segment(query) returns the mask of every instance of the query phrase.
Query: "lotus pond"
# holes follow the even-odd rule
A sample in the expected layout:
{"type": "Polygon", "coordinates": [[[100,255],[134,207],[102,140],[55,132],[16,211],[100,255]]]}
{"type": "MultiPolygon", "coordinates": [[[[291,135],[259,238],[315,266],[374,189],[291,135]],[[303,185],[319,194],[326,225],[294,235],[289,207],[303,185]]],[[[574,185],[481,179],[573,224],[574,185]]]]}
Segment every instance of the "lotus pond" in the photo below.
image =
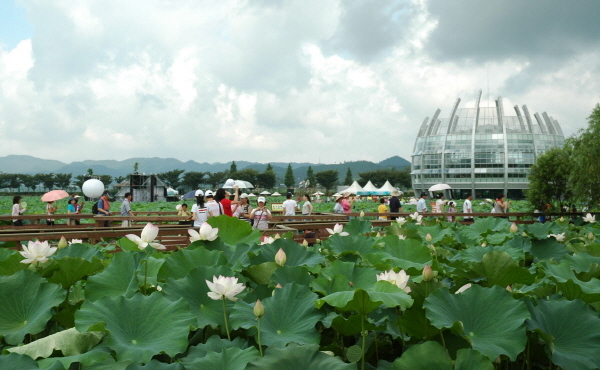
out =
{"type": "Polygon", "coordinates": [[[126,237],[113,244],[90,245],[75,242],[49,255],[46,261],[27,265],[13,243],[6,243],[0,251],[0,369],[220,369],[224,370],[389,369],[564,369],[579,370],[600,368],[600,245],[597,241],[600,229],[594,221],[571,224],[566,220],[513,227],[506,219],[484,218],[469,226],[448,223],[442,218],[425,220],[406,219],[378,231],[368,220],[354,219],[330,237],[309,248],[293,241],[290,235],[261,244],[261,234],[242,221],[222,216],[208,220],[218,231],[216,240],[198,240],[178,251],[141,250],[126,237]],[[235,279],[244,289],[234,291],[234,284],[217,287],[211,283],[221,276],[235,279]]]}

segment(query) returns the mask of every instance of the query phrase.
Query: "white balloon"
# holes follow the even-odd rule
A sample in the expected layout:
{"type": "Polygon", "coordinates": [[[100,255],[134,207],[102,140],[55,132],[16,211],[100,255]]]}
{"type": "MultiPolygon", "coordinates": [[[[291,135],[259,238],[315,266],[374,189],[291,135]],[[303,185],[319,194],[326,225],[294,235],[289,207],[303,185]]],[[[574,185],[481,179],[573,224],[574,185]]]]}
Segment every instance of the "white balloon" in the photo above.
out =
{"type": "Polygon", "coordinates": [[[90,198],[97,198],[101,196],[104,191],[104,185],[100,180],[94,179],[90,179],[86,181],[83,183],[82,187],[83,194],[90,198]]]}

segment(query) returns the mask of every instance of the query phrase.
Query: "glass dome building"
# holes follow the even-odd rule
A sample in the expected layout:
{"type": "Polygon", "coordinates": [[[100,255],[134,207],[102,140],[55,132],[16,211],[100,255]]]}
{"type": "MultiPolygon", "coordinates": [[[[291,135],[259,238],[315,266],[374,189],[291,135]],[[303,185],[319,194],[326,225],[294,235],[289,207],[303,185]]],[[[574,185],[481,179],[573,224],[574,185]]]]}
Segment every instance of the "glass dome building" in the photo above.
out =
{"type": "Polygon", "coordinates": [[[413,149],[411,171],[412,183],[415,194],[428,191],[429,187],[438,183],[444,183],[452,186],[452,196],[456,199],[464,198],[468,193],[473,194],[474,198],[493,198],[499,194],[506,194],[509,199],[524,199],[524,190],[528,189],[528,174],[537,157],[550,149],[564,144],[564,136],[559,123],[545,112],[531,115],[526,105],[522,105],[522,111],[518,106],[514,106],[514,115],[505,115],[501,96],[495,102],[495,107],[480,107],[481,93],[480,89],[474,108],[458,108],[462,99],[458,98],[448,118],[440,118],[441,110],[437,110],[431,119],[427,116],[421,126],[413,149]]]}

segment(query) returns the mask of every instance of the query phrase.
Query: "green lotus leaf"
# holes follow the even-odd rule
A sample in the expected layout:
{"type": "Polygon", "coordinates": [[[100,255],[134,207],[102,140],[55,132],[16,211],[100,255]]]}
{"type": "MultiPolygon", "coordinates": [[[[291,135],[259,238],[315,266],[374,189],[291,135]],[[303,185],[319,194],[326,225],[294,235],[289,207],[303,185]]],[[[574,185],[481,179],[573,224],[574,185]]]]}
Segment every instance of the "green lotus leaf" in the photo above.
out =
{"type": "Polygon", "coordinates": [[[354,254],[360,256],[365,255],[374,251],[373,246],[377,243],[374,238],[358,235],[341,236],[338,234],[333,234],[327,239],[325,244],[330,248],[333,253],[340,255],[354,254]]]}
{"type": "Polygon", "coordinates": [[[246,269],[245,274],[247,276],[258,285],[265,285],[270,283],[272,274],[280,267],[274,262],[265,262],[258,265],[254,265],[250,266],[246,269]]]}
{"type": "MultiPolygon", "coordinates": [[[[39,364],[30,357],[26,355],[12,353],[8,355],[0,356],[0,369],[13,370],[29,370],[40,369],[39,364]]],[[[49,370],[63,370],[65,369],[60,362],[58,362],[45,369],[49,370]]]]}
{"type": "Polygon", "coordinates": [[[497,285],[503,287],[516,283],[527,284],[531,284],[534,280],[534,276],[530,274],[528,270],[520,267],[516,261],[512,259],[508,253],[501,251],[494,251],[484,255],[482,262],[473,264],[473,270],[483,276],[485,276],[489,285],[497,285]]]}
{"type": "Polygon", "coordinates": [[[187,249],[192,248],[204,247],[210,251],[221,251],[234,271],[239,272],[245,267],[250,266],[250,257],[258,254],[261,250],[262,245],[258,245],[256,241],[250,244],[244,243],[240,243],[233,245],[224,243],[220,237],[213,241],[207,241],[195,242],[189,245],[187,249]]]}
{"type": "Polygon", "coordinates": [[[549,348],[552,362],[566,370],[584,370],[600,368],[600,327],[600,317],[581,301],[546,301],[540,300],[537,306],[530,305],[531,318],[527,323],[527,329],[539,332],[549,348]]]}
{"type": "Polygon", "coordinates": [[[103,361],[86,366],[83,367],[82,370],[124,370],[133,362],[129,361],[115,361],[111,356],[103,361]]]}
{"type": "Polygon", "coordinates": [[[87,244],[78,243],[76,244],[72,244],[62,249],[58,250],[55,256],[55,259],[61,259],[64,257],[78,258],[79,257],[91,262],[95,258],[104,259],[104,255],[97,247],[87,244]]]}
{"type": "Polygon", "coordinates": [[[459,233],[470,239],[479,240],[490,234],[494,232],[504,232],[508,233],[510,223],[505,219],[490,217],[485,218],[479,218],[472,224],[466,227],[459,228],[459,233]]]}
{"type": "Polygon", "coordinates": [[[138,290],[138,279],[136,275],[140,262],[148,256],[143,252],[125,252],[115,253],[112,261],[101,273],[89,277],[86,286],[85,291],[86,299],[92,301],[105,297],[123,296],[130,297],[138,290]]]}
{"type": "Polygon", "coordinates": [[[344,262],[336,259],[330,266],[322,269],[320,275],[325,277],[331,279],[336,275],[341,275],[345,277],[351,289],[355,289],[359,288],[368,289],[377,281],[376,276],[381,272],[374,268],[359,266],[352,262],[344,262]]]}
{"type": "Polygon", "coordinates": [[[533,237],[537,239],[542,240],[547,238],[549,233],[551,233],[552,229],[556,227],[556,224],[552,222],[548,222],[544,223],[536,222],[536,223],[525,225],[525,229],[527,233],[533,235],[533,237]]]}
{"type": "Polygon", "coordinates": [[[318,253],[308,250],[303,246],[289,239],[277,239],[272,244],[262,245],[260,254],[250,260],[253,265],[257,265],[266,262],[273,262],[278,251],[281,247],[286,255],[285,266],[309,266],[313,267],[324,263],[324,257],[318,253]]]}
{"type": "Polygon", "coordinates": [[[546,273],[556,284],[556,285],[568,300],[580,299],[587,303],[591,303],[600,301],[600,280],[595,278],[586,282],[579,280],[571,269],[568,262],[563,262],[558,265],[548,263],[544,269],[546,273]]]}
{"type": "MultiPolygon", "coordinates": [[[[349,281],[347,277],[343,275],[339,274],[331,277],[327,277],[322,275],[317,278],[310,283],[310,286],[313,291],[321,294],[325,296],[336,292],[349,291],[355,290],[356,288],[353,282],[349,281]]],[[[373,285],[371,283],[369,286],[373,285]]]]}
{"type": "Polygon", "coordinates": [[[593,256],[586,252],[582,252],[577,254],[564,257],[563,262],[567,262],[570,266],[572,270],[578,273],[580,279],[584,281],[588,281],[592,278],[600,277],[600,257],[593,256]]]}
{"type": "Polygon", "coordinates": [[[265,357],[259,359],[253,362],[250,362],[246,368],[248,370],[299,370],[316,369],[339,370],[356,370],[356,364],[352,363],[345,363],[338,357],[333,357],[319,351],[319,345],[298,345],[292,344],[284,348],[270,347],[266,350],[265,357]]]}
{"type": "Polygon", "coordinates": [[[60,357],[51,357],[38,360],[39,367],[43,369],[48,368],[57,362],[61,364],[67,369],[74,363],[79,363],[85,366],[104,362],[111,359],[114,364],[114,360],[112,357],[112,350],[102,343],[82,354],[60,357]]]}
{"type": "Polygon", "coordinates": [[[190,271],[199,266],[206,266],[225,265],[228,261],[221,251],[208,251],[204,246],[193,249],[185,248],[173,253],[166,258],[164,263],[159,270],[158,277],[161,280],[165,280],[168,278],[179,279],[185,277],[190,271]]]}
{"type": "Polygon", "coordinates": [[[300,266],[287,266],[287,265],[277,269],[271,277],[271,282],[275,285],[280,284],[283,286],[290,283],[294,282],[298,284],[309,286],[311,282],[315,280],[314,276],[312,276],[306,267],[300,266]]]}
{"type": "Polygon", "coordinates": [[[494,234],[487,235],[485,239],[488,245],[501,245],[510,237],[508,234],[504,233],[492,233],[494,234]]]}
{"type": "Polygon", "coordinates": [[[15,250],[5,249],[0,249],[0,276],[5,275],[11,275],[17,272],[28,268],[30,265],[22,263],[23,257],[19,252],[15,250]]]}
{"type": "Polygon", "coordinates": [[[360,289],[353,291],[336,292],[324,297],[316,302],[319,308],[325,303],[337,308],[343,312],[354,311],[360,314],[368,314],[383,304],[388,307],[399,307],[403,310],[411,306],[414,300],[401,289],[395,285],[385,281],[380,281],[375,283],[372,290],[367,291],[360,289]]]}
{"type": "Polygon", "coordinates": [[[392,369],[397,370],[453,370],[453,364],[452,360],[440,343],[432,341],[428,341],[421,344],[417,344],[411,347],[399,358],[394,361],[392,369]]]}
{"type": "Polygon", "coordinates": [[[436,280],[432,280],[427,282],[422,281],[418,284],[414,283],[409,283],[411,290],[411,296],[414,300],[413,305],[405,310],[399,318],[394,312],[394,318],[390,318],[390,324],[397,326],[399,321],[402,328],[406,332],[411,336],[415,336],[421,338],[428,338],[433,336],[439,334],[439,329],[433,327],[427,318],[423,306],[425,300],[432,292],[446,286],[441,282],[436,280]]]}
{"type": "Polygon", "coordinates": [[[434,225],[432,226],[425,226],[417,229],[419,234],[421,237],[421,241],[425,241],[427,235],[430,234],[432,238],[430,244],[434,244],[439,242],[443,239],[448,235],[452,235],[454,231],[448,228],[444,228],[439,225],[434,225]]]}
{"type": "MultiPolygon", "coordinates": [[[[262,343],[268,346],[283,347],[290,343],[319,343],[320,336],[314,325],[324,316],[315,307],[315,300],[319,297],[307,287],[293,283],[284,286],[280,289],[275,289],[273,297],[263,299],[265,313],[260,322],[262,343]]],[[[254,304],[248,304],[238,299],[230,316],[232,328],[242,327],[246,329],[256,327],[257,320],[253,313],[254,304]]]]}
{"type": "Polygon", "coordinates": [[[411,239],[401,240],[397,237],[392,235],[389,235],[381,239],[385,242],[385,246],[383,252],[389,256],[395,267],[401,268],[412,274],[419,273],[419,275],[426,264],[431,265],[432,258],[430,250],[420,241],[411,239]]]}
{"type": "MultiPolygon", "coordinates": [[[[175,363],[167,364],[169,363],[160,362],[156,360],[151,360],[150,362],[144,365],[135,364],[131,364],[124,369],[127,370],[185,370],[184,366],[180,363],[175,363]]],[[[192,369],[191,367],[187,370],[192,369]]]]}
{"type": "Polygon", "coordinates": [[[530,253],[537,261],[554,259],[555,261],[560,262],[564,256],[568,254],[569,252],[564,244],[559,243],[554,237],[549,239],[539,240],[532,240],[532,247],[530,253]]]}
{"type": "MultiPolygon", "coordinates": [[[[527,237],[523,237],[521,234],[516,234],[509,241],[504,244],[505,246],[513,248],[523,252],[530,252],[532,246],[531,239],[527,237]]],[[[510,254],[513,259],[519,260],[524,257],[516,258],[507,250],[503,250],[510,254]]]]}
{"type": "Polygon", "coordinates": [[[247,222],[233,217],[224,215],[216,217],[211,217],[207,222],[214,228],[219,228],[218,234],[219,238],[225,243],[232,245],[243,244],[241,243],[250,244],[255,243],[259,241],[262,234],[259,230],[253,229],[251,225],[247,222]]]}
{"type": "Polygon", "coordinates": [[[244,349],[248,347],[248,342],[243,338],[237,337],[230,341],[217,335],[212,335],[205,343],[201,343],[195,346],[189,348],[187,356],[183,358],[183,364],[187,367],[187,363],[193,361],[197,358],[203,357],[212,352],[219,353],[228,348],[237,348],[244,349]]]}
{"type": "Polygon", "coordinates": [[[494,370],[494,366],[489,359],[476,350],[470,349],[459,349],[457,353],[454,370],[494,370]]]}
{"type": "Polygon", "coordinates": [[[260,357],[258,350],[254,347],[243,349],[232,347],[234,348],[226,348],[219,352],[210,352],[205,356],[186,363],[185,368],[187,370],[203,370],[207,369],[214,370],[244,370],[249,362],[258,360],[260,357]]]}
{"type": "MultiPolygon", "coordinates": [[[[189,305],[191,312],[196,318],[195,327],[202,328],[208,325],[216,326],[220,325],[224,328],[223,309],[221,300],[213,300],[206,294],[211,291],[206,283],[206,279],[212,282],[214,276],[227,276],[231,277],[235,275],[228,266],[200,266],[193,270],[185,277],[181,279],[168,279],[166,283],[163,287],[163,292],[167,298],[175,301],[183,298],[189,305]]],[[[226,301],[228,307],[234,306],[232,301],[226,301]]],[[[243,297],[244,292],[238,296],[243,297]]]]}
{"type": "MultiPolygon", "coordinates": [[[[327,317],[322,320],[323,325],[328,328],[330,327],[337,331],[343,336],[352,336],[358,334],[362,331],[363,319],[362,315],[351,315],[347,318],[344,317],[332,311],[327,317]]],[[[371,322],[365,320],[364,326],[365,330],[376,330],[379,328],[371,322]]]]}
{"type": "Polygon", "coordinates": [[[482,262],[484,257],[487,253],[494,252],[506,252],[510,257],[516,261],[520,261],[524,259],[525,255],[523,251],[512,247],[506,244],[499,246],[489,246],[485,247],[479,246],[470,247],[457,253],[451,260],[455,261],[472,262],[482,262]]]}
{"type": "Polygon", "coordinates": [[[161,268],[165,261],[164,254],[158,252],[154,255],[150,255],[139,262],[136,272],[137,276],[137,282],[138,286],[143,286],[144,282],[148,285],[158,285],[158,274],[161,268]]]}
{"type": "Polygon", "coordinates": [[[349,233],[351,235],[363,235],[372,231],[372,223],[367,220],[362,220],[358,218],[352,218],[344,227],[344,231],[349,233]]]}
{"type": "Polygon", "coordinates": [[[71,328],[37,340],[25,345],[8,349],[8,352],[14,353],[25,354],[34,359],[51,357],[54,350],[61,351],[64,356],[70,356],[80,354],[88,351],[100,342],[105,333],[99,332],[95,332],[79,333],[76,329],[71,328]]]}
{"type": "Polygon", "coordinates": [[[95,330],[104,326],[109,333],[105,339],[108,346],[116,352],[117,360],[129,360],[139,363],[147,363],[155,355],[163,352],[172,357],[186,350],[188,343],[187,337],[190,330],[190,326],[195,324],[194,316],[190,312],[189,305],[183,299],[173,302],[157,292],[146,297],[139,292],[130,298],[108,296],[95,301],[86,301],[75,315],[76,327],[78,331],[95,330]]]}
{"type": "Polygon", "coordinates": [[[426,315],[432,325],[440,329],[445,328],[451,328],[469,342],[473,348],[479,351],[490,359],[494,359],[503,353],[513,360],[524,348],[527,340],[525,332],[525,319],[529,318],[529,313],[524,303],[520,301],[516,301],[506,289],[496,286],[489,288],[474,285],[460,294],[451,294],[447,288],[438,289],[426,298],[424,305],[427,311],[426,315]]]}
{"type": "Polygon", "coordinates": [[[63,289],[68,289],[78,281],[83,278],[96,272],[102,270],[104,266],[101,260],[95,257],[90,261],[80,257],[75,257],[65,256],[55,261],[58,267],[48,280],[50,282],[62,285],[63,289]]]}
{"type": "Polygon", "coordinates": [[[0,327],[0,333],[8,344],[15,345],[20,344],[26,334],[36,334],[43,330],[52,316],[52,308],[58,305],[64,301],[66,293],[59,285],[49,283],[43,278],[29,270],[22,270],[10,276],[0,276],[0,327]]]}

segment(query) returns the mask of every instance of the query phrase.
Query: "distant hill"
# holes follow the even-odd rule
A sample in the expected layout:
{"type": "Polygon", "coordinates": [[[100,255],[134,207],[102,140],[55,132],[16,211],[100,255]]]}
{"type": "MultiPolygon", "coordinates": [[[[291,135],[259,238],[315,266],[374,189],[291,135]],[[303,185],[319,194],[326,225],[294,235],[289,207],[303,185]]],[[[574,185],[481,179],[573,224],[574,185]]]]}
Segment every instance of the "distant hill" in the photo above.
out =
{"type": "MultiPolygon", "coordinates": [[[[126,176],[132,173],[136,162],[138,163],[138,171],[142,173],[151,174],[164,172],[176,169],[187,171],[216,172],[229,170],[231,162],[221,163],[201,163],[191,160],[185,162],[172,158],[132,158],[121,161],[113,160],[89,160],[73,162],[69,164],[54,160],[47,160],[25,155],[11,155],[0,158],[0,172],[32,174],[41,173],[71,173],[75,176],[85,174],[90,167],[96,175],[126,176]]],[[[336,164],[290,163],[297,181],[305,179],[307,170],[310,165],[315,173],[326,170],[337,170],[341,181],[345,176],[346,172],[349,167],[355,179],[359,178],[359,173],[373,171],[386,168],[393,168],[402,169],[411,163],[397,155],[377,163],[366,161],[355,161],[336,164]]],[[[250,168],[263,172],[268,164],[235,160],[238,170],[250,168]]],[[[277,178],[282,179],[287,169],[288,163],[278,162],[270,162],[277,178]]]]}

